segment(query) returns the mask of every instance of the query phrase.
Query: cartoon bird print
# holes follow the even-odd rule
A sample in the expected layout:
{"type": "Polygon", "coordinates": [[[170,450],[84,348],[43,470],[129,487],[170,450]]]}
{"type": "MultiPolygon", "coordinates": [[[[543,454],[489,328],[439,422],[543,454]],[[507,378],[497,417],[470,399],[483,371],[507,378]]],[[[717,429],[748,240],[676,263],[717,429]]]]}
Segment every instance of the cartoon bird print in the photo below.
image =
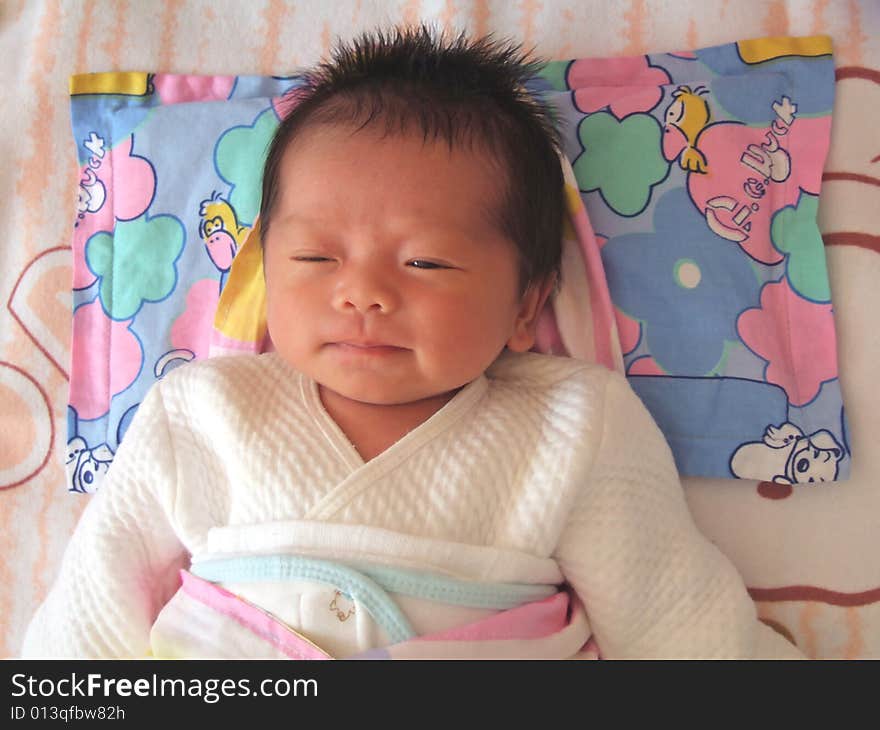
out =
{"type": "Polygon", "coordinates": [[[215,266],[221,273],[221,289],[223,280],[228,272],[239,247],[244,241],[251,228],[239,226],[235,211],[229,202],[223,199],[219,192],[214,192],[210,199],[202,201],[199,214],[202,219],[198,230],[205,244],[208,255],[215,266]]]}
{"type": "Polygon", "coordinates": [[[676,88],[672,93],[673,100],[665,112],[665,119],[663,145],[663,153],[668,162],[678,159],[682,169],[692,172],[703,173],[708,172],[708,164],[705,156],[696,146],[700,134],[709,123],[711,114],[707,101],[701,96],[709,93],[708,89],[698,85],[693,91],[689,86],[683,85],[676,88]]]}

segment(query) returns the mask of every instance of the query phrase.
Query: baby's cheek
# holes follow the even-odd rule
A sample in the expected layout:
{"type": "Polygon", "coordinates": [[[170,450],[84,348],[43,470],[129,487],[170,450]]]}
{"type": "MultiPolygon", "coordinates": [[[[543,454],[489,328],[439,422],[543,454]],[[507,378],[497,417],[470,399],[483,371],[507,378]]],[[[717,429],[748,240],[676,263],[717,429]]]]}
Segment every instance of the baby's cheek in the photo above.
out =
{"type": "Polygon", "coordinates": [[[503,346],[509,336],[509,322],[490,306],[483,303],[476,306],[465,304],[459,304],[452,307],[440,316],[435,316],[429,326],[432,339],[443,356],[451,361],[471,367],[488,366],[503,346]]]}

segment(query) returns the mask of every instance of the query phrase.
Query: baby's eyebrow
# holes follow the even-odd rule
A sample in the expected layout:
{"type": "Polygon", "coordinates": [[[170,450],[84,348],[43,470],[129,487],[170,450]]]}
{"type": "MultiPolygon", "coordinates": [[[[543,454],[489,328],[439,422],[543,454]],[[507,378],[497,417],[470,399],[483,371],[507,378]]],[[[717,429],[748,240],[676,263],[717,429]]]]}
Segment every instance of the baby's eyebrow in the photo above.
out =
{"type": "Polygon", "coordinates": [[[273,221],[273,225],[294,225],[312,228],[324,227],[328,224],[317,219],[298,214],[292,213],[277,218],[277,221],[273,221]]]}
{"type": "MultiPolygon", "coordinates": [[[[460,225],[446,218],[437,216],[430,216],[424,219],[414,217],[407,219],[401,218],[393,222],[392,229],[395,235],[402,239],[406,238],[437,239],[469,241],[480,232],[466,225],[460,225]]],[[[332,217],[326,219],[295,213],[290,213],[273,220],[272,226],[296,227],[324,233],[330,232],[335,233],[339,231],[339,226],[332,217]]]]}

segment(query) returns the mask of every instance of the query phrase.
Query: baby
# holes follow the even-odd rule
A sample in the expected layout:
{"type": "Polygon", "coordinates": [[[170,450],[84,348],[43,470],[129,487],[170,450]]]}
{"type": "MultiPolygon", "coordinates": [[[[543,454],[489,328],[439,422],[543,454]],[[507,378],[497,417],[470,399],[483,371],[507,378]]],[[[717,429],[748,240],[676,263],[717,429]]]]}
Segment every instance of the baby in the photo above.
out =
{"type": "Polygon", "coordinates": [[[537,70],[512,46],[488,40],[442,39],[423,28],[362,37],[308,74],[271,145],[265,167],[260,218],[272,353],[206,360],[175,371],[148,392],[99,491],[88,506],[65,554],[59,578],[28,628],[24,655],[112,657],[174,656],[277,657],[360,656],[475,657],[797,657],[799,651],[760,621],[736,568],[694,527],[669,449],[648,413],[620,375],[583,361],[533,353],[538,315],[557,284],[565,195],[553,117],[522,86],[537,70]]]}

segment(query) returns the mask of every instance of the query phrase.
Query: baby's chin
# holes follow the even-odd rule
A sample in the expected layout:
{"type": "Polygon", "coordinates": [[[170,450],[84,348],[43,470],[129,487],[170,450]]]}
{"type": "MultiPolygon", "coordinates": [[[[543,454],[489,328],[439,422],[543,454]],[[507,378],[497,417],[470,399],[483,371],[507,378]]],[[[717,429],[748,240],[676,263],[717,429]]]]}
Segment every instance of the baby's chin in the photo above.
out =
{"type": "Polygon", "coordinates": [[[389,382],[380,378],[364,378],[350,379],[332,377],[328,378],[315,378],[321,391],[329,391],[337,397],[368,406],[404,406],[433,401],[448,402],[463,386],[450,388],[439,385],[394,382],[389,382]]]}
{"type": "Polygon", "coordinates": [[[400,406],[433,400],[448,401],[463,387],[481,374],[476,367],[463,371],[436,373],[425,373],[412,358],[396,363],[346,363],[312,357],[295,358],[279,350],[279,355],[293,368],[312,380],[323,390],[331,391],[331,395],[365,405],[386,406],[400,406]]]}
{"type": "Polygon", "coordinates": [[[331,391],[337,396],[365,405],[388,406],[400,406],[436,398],[442,398],[448,393],[444,390],[415,390],[404,387],[395,388],[384,384],[353,386],[335,383],[332,381],[326,382],[317,381],[320,388],[331,391]]]}

